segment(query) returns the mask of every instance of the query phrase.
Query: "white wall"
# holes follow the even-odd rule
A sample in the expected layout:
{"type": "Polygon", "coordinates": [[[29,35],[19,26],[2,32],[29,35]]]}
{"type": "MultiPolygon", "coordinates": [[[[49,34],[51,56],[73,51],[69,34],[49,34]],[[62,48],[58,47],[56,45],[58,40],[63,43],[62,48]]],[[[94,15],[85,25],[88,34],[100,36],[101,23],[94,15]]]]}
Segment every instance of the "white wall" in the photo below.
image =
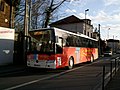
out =
{"type": "Polygon", "coordinates": [[[0,28],[0,65],[6,65],[12,63],[13,63],[13,58],[14,44],[14,29],[7,28],[1,27],[0,28]]]}
{"type": "Polygon", "coordinates": [[[78,32],[83,33],[83,26],[81,22],[81,24],[79,23],[73,23],[71,24],[58,25],[54,26],[58,28],[59,28],[70,31],[74,32],[78,32]]]}
{"type": "Polygon", "coordinates": [[[108,42],[108,44],[107,42],[108,46],[112,48],[113,52],[116,52],[119,48],[119,43],[117,42],[108,42]]]}
{"type": "MultiPolygon", "coordinates": [[[[70,23],[72,24],[68,23],[70,24],[57,25],[54,26],[58,28],[59,28],[70,31],[74,32],[78,32],[84,34],[85,26],[85,24],[83,23],[70,23]]],[[[88,31],[89,33],[89,35],[87,36],[92,37],[91,34],[91,32],[93,36],[93,30],[91,26],[87,24],[86,27],[86,36],[88,31]]]]}

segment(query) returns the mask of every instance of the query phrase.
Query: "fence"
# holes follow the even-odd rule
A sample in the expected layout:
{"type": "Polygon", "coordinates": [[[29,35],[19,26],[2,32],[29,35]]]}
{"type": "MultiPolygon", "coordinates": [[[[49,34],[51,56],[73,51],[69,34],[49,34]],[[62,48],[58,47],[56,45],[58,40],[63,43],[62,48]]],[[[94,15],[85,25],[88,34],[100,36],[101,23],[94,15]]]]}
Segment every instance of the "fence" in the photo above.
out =
{"type": "Polygon", "coordinates": [[[104,64],[103,66],[102,79],[102,90],[105,90],[105,87],[107,83],[111,80],[114,75],[115,75],[119,68],[119,65],[120,57],[116,57],[116,58],[111,60],[110,65],[110,69],[109,73],[106,74],[106,66],[104,64]]]}

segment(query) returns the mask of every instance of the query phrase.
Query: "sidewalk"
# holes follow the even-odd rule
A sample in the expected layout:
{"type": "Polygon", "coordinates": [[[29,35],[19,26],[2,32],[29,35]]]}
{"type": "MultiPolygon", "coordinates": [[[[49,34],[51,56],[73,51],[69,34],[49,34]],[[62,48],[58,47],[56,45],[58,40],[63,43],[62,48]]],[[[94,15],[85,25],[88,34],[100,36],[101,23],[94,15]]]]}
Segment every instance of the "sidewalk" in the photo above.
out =
{"type": "Polygon", "coordinates": [[[24,70],[26,69],[26,66],[24,65],[19,65],[9,64],[11,65],[6,65],[0,66],[0,76],[6,73],[17,72],[15,71],[24,70]]]}
{"type": "Polygon", "coordinates": [[[116,74],[108,84],[106,85],[105,90],[120,90],[120,69],[119,69],[116,74]]]}
{"type": "Polygon", "coordinates": [[[11,64],[11,65],[0,66],[0,75],[7,73],[15,72],[16,71],[20,70],[24,70],[26,67],[22,65],[15,65],[11,64]]]}

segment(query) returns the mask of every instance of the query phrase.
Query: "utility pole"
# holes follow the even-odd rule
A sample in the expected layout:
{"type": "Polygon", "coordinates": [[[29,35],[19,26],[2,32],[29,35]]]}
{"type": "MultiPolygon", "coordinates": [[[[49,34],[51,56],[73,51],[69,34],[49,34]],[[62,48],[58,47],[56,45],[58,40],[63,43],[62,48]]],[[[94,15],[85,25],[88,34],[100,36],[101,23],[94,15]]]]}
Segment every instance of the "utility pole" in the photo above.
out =
{"type": "Polygon", "coordinates": [[[99,43],[98,41],[99,45],[98,49],[99,53],[99,56],[101,56],[101,42],[100,29],[100,24],[98,24],[98,28],[99,38],[99,43]]]}
{"type": "Polygon", "coordinates": [[[29,5],[28,4],[28,0],[25,0],[25,9],[24,22],[24,35],[27,36],[28,34],[28,20],[29,16],[28,11],[29,5]]]}
{"type": "Polygon", "coordinates": [[[26,66],[26,58],[27,60],[26,55],[27,47],[27,43],[28,29],[28,21],[29,17],[28,10],[29,6],[28,8],[29,4],[28,6],[28,0],[25,0],[25,9],[24,22],[24,30],[23,34],[24,32],[23,41],[23,61],[26,66]]]}
{"type": "Polygon", "coordinates": [[[86,26],[87,20],[86,19],[87,11],[89,11],[89,9],[86,9],[85,12],[85,28],[84,33],[86,36],[86,26]]]}
{"type": "Polygon", "coordinates": [[[110,28],[108,28],[108,40],[109,38],[109,32],[110,28]]]}

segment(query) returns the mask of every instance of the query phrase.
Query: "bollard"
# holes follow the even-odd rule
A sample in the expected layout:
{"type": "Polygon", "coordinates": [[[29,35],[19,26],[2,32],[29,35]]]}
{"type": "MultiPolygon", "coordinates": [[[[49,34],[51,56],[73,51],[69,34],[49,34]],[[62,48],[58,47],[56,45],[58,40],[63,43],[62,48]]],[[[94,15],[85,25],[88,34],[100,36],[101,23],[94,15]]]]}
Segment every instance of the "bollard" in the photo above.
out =
{"type": "Polygon", "coordinates": [[[118,69],[119,67],[119,66],[120,62],[119,64],[120,56],[118,59],[118,69]]]}
{"type": "Polygon", "coordinates": [[[119,64],[118,66],[119,58],[118,56],[116,59],[116,68],[118,68],[119,64]]]}
{"type": "Polygon", "coordinates": [[[116,64],[117,58],[115,58],[115,75],[116,73],[116,69],[117,71],[116,67],[117,69],[116,64]]]}
{"type": "Polygon", "coordinates": [[[105,80],[105,65],[103,65],[103,72],[102,83],[102,90],[104,90],[104,86],[105,80]]]}
{"type": "Polygon", "coordinates": [[[112,62],[111,60],[110,67],[110,81],[112,78],[112,62]]]}

